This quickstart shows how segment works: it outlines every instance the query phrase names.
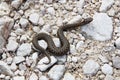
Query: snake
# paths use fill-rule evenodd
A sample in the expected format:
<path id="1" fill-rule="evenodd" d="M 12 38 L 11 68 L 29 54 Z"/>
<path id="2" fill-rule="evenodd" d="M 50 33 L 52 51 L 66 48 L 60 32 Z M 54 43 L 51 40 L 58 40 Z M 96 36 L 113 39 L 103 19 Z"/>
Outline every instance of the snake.
<path id="1" fill-rule="evenodd" d="M 42 52 L 40 53 L 45 54 L 45 57 L 46 55 L 49 61 L 46 63 L 44 64 L 48 64 L 51 63 L 50 53 L 56 56 L 61 56 L 67 53 L 70 49 L 70 44 L 66 37 L 65 36 L 63 31 L 71 30 L 72 29 L 77 27 L 82 26 L 89 23 L 94 19 L 90 17 L 91 18 L 82 19 L 84 20 L 75 23 L 62 25 L 61 28 L 60 26 L 57 32 L 57 35 L 60 41 L 61 46 L 60 47 L 56 47 L 54 42 L 51 36 L 45 33 L 38 33 L 33 36 L 32 43 L 35 49 L 37 49 L 37 51 Z M 48 45 L 46 50 L 42 47 L 40 46 L 38 42 L 40 40 L 45 40 L 45 41 Z"/>

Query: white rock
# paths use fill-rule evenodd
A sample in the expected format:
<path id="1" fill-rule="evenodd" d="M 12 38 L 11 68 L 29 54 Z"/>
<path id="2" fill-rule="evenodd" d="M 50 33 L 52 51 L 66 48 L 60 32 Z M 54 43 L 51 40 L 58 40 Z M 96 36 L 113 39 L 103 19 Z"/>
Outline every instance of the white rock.
<path id="1" fill-rule="evenodd" d="M 38 76 L 34 73 L 33 72 L 30 76 L 29 80 L 38 80 Z"/>
<path id="2" fill-rule="evenodd" d="M 44 23 L 43 17 L 42 19 L 40 16 L 38 24 L 41 26 L 44 25 L 45 21 Z"/>
<path id="3" fill-rule="evenodd" d="M 112 19 L 105 13 L 96 13 L 93 17 L 93 22 L 92 20 L 91 24 L 85 25 L 86 26 L 82 27 L 82 31 L 87 33 L 87 35 L 92 37 L 92 38 L 96 40 L 103 41 L 111 39 L 113 30 L 112 21 Z"/>
<path id="4" fill-rule="evenodd" d="M 10 12 L 10 7 L 7 3 L 2 1 L 0 4 L 0 16 L 8 15 Z"/>
<path id="5" fill-rule="evenodd" d="M 84 63 L 82 70 L 83 68 L 83 73 L 87 75 L 92 75 L 96 74 L 100 67 L 98 63 L 93 60 L 89 60 L 85 62 L 85 65 Z"/>
<path id="6" fill-rule="evenodd" d="M 85 3 L 85 0 L 80 0 L 79 2 L 78 0 L 77 7 L 81 9 L 82 9 Z"/>
<path id="7" fill-rule="evenodd" d="M 33 13 L 29 16 L 29 20 L 35 25 L 37 25 L 39 20 L 39 14 L 37 13 Z"/>
<path id="8" fill-rule="evenodd" d="M 28 37 L 27 35 L 22 35 L 20 39 L 20 42 L 27 41 Z"/>
<path id="9" fill-rule="evenodd" d="M 18 9 L 19 5 L 20 6 L 22 2 L 21 0 L 13 0 L 11 4 L 11 6 L 15 8 L 16 9 Z"/>
<path id="10" fill-rule="evenodd" d="M 19 28 L 15 30 L 15 33 L 18 35 L 23 35 L 25 33 L 23 29 Z"/>
<path id="11" fill-rule="evenodd" d="M 38 26 L 34 26 L 33 29 L 34 32 L 39 33 L 40 32 L 40 28 Z"/>
<path id="12" fill-rule="evenodd" d="M 108 12 L 109 17 L 110 16 L 114 16 L 115 15 L 115 11 L 112 7 Z"/>
<path id="13" fill-rule="evenodd" d="M 56 23 L 58 27 L 59 26 L 62 26 L 63 22 L 63 19 L 62 18 L 58 18 Z"/>
<path id="14" fill-rule="evenodd" d="M 24 43 L 18 48 L 17 52 L 17 56 L 25 56 L 30 54 L 31 50 L 31 45 L 28 43 Z"/>
<path id="15" fill-rule="evenodd" d="M 113 73 L 113 68 L 108 64 L 104 64 L 101 68 L 102 72 L 105 74 L 107 74 L 112 75 Z"/>
<path id="16" fill-rule="evenodd" d="M 61 56 L 54 56 L 57 58 L 58 62 L 60 62 L 65 63 L 67 59 L 67 56 L 65 55 Z"/>
<path id="17" fill-rule="evenodd" d="M 48 5 L 49 4 L 53 2 L 53 0 L 47 0 Z"/>
<path id="18" fill-rule="evenodd" d="M 40 71 L 44 71 L 48 69 L 50 67 L 57 62 L 57 60 L 54 56 L 50 56 L 51 60 L 51 61 L 52 62 L 47 65 L 43 63 L 47 63 L 48 62 L 48 58 L 46 57 L 42 58 L 38 63 L 37 67 Z"/>
<path id="19" fill-rule="evenodd" d="M 69 21 L 68 24 L 77 23 L 81 22 L 82 20 L 82 18 L 79 14 L 78 16 L 74 16 L 74 18 Z"/>
<path id="20" fill-rule="evenodd" d="M 16 76 L 12 78 L 14 79 L 12 80 L 25 80 L 25 77 L 23 76 Z"/>
<path id="21" fill-rule="evenodd" d="M 68 1 L 64 0 L 58 0 L 59 3 L 66 3 Z"/>
<path id="22" fill-rule="evenodd" d="M 5 75 L 3 74 L 1 74 L 0 77 L 1 79 L 5 79 Z"/>
<path id="23" fill-rule="evenodd" d="M 107 58 L 104 56 L 100 55 L 98 56 L 103 63 L 105 63 L 109 62 Z"/>
<path id="24" fill-rule="evenodd" d="M 104 12 L 105 12 L 113 5 L 114 1 L 115 0 L 102 0 L 102 3 L 100 7 L 99 11 Z"/>
<path id="25" fill-rule="evenodd" d="M 63 80 L 75 80 L 75 77 L 69 73 L 65 73 Z"/>
<path id="26" fill-rule="evenodd" d="M 80 41 L 76 44 L 76 48 L 78 51 L 80 47 L 83 46 L 84 42 L 85 41 Z"/>
<path id="27" fill-rule="evenodd" d="M 27 19 L 23 18 L 21 18 L 19 22 L 24 29 L 28 24 L 29 23 Z"/>
<path id="28" fill-rule="evenodd" d="M 107 76 L 103 79 L 106 80 L 115 80 L 113 76 L 109 75 L 105 75 Z"/>
<path id="29" fill-rule="evenodd" d="M 70 53 L 74 54 L 75 53 L 77 52 L 74 45 L 70 45 Z"/>
<path id="30" fill-rule="evenodd" d="M 120 38 L 118 38 L 117 40 L 116 38 L 115 44 L 116 48 L 120 49 Z"/>
<path id="31" fill-rule="evenodd" d="M 20 65 L 19 63 L 19 69 L 22 71 L 26 71 L 27 69 L 26 65 L 21 63 Z"/>
<path id="32" fill-rule="evenodd" d="M 50 79 L 55 80 L 60 80 L 60 79 L 63 75 L 65 71 L 65 66 L 63 65 L 56 65 L 52 67 L 48 73 L 48 77 L 49 75 Z"/>
<path id="33" fill-rule="evenodd" d="M 53 38 L 53 40 L 55 44 L 56 47 L 60 47 L 61 43 L 60 45 L 60 41 L 59 38 Z"/>
<path id="34" fill-rule="evenodd" d="M 114 57 L 112 58 L 113 66 L 113 67 L 118 68 L 120 69 L 120 57 L 116 56 L 118 57 Z"/>
<path id="35" fill-rule="evenodd" d="M 39 45 L 43 48 L 46 49 L 48 45 L 47 44 L 44 40 L 40 40 L 39 42 L 38 40 Z"/>
<path id="36" fill-rule="evenodd" d="M 5 63 L 6 62 L 0 61 L 0 73 L 5 74 L 3 75 L 14 76 L 13 72 L 9 69 L 11 68 Z"/>
<path id="37" fill-rule="evenodd" d="M 7 50 L 10 51 L 16 51 L 16 50 L 18 47 L 18 43 L 17 42 L 13 40 L 9 40 L 7 45 L 6 46 Z"/>
<path id="38" fill-rule="evenodd" d="M 35 62 L 37 60 L 38 56 L 39 53 L 36 52 L 32 54 L 32 58 Z"/>
<path id="39" fill-rule="evenodd" d="M 77 62 L 78 61 L 78 57 L 73 56 L 71 60 L 73 61 L 71 62 Z"/>
<path id="40" fill-rule="evenodd" d="M 45 76 L 40 76 L 39 80 L 50 80 Z"/>
<path id="41" fill-rule="evenodd" d="M 47 10 L 47 12 L 51 15 L 55 15 L 55 11 L 53 7 L 49 7 Z"/>
<path id="42" fill-rule="evenodd" d="M 15 71 L 17 68 L 17 66 L 15 62 L 13 62 L 10 67 L 11 70 Z"/>
<path id="43" fill-rule="evenodd" d="M 21 56 L 15 56 L 13 60 L 13 63 L 14 61 L 17 65 L 18 64 L 22 62 L 25 61 L 25 58 Z"/>
<path id="44" fill-rule="evenodd" d="M 7 64 L 11 64 L 13 59 L 12 57 L 8 57 L 7 60 Z"/>

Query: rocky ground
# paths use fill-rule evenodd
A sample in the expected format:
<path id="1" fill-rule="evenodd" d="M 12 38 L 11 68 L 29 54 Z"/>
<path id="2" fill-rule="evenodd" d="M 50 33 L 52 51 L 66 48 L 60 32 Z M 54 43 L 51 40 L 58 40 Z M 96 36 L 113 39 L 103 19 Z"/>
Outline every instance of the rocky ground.
<path id="1" fill-rule="evenodd" d="M 0 61 L 0 80 L 120 80 L 120 23 L 120 0 L 0 0 L 0 56 L 1 60 Z M 34 34 L 37 33 L 44 32 L 52 36 L 56 46 L 60 46 L 59 38 L 56 36 L 58 28 L 65 23 L 75 22 L 84 18 L 87 18 L 92 16 L 93 20 L 92 22 L 77 29 L 72 29 L 74 30 L 63 32 L 66 36 L 70 43 L 70 51 L 67 55 L 61 56 L 51 56 L 51 63 L 47 65 L 44 64 L 44 62 L 48 62 L 48 59 L 46 57 L 40 58 L 37 52 L 32 52 L 32 44 L 31 40 L 32 40 Z M 47 47 L 47 43 L 40 39 L 39 43 L 45 50 Z"/>

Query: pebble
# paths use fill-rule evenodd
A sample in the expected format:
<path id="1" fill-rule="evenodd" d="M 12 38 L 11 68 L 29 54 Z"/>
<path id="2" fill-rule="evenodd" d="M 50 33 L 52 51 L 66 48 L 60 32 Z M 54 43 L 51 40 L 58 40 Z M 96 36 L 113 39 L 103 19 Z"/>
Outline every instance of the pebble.
<path id="1" fill-rule="evenodd" d="M 18 64 L 22 62 L 25 61 L 25 58 L 21 56 L 15 56 L 13 60 L 13 63 L 14 61 L 17 65 Z"/>
<path id="2" fill-rule="evenodd" d="M 62 77 L 65 71 L 65 66 L 63 65 L 56 65 L 52 67 L 48 73 L 48 76 L 51 78 L 49 79 L 56 80 L 60 80 Z"/>
<path id="3" fill-rule="evenodd" d="M 120 68 L 120 57 L 117 56 L 112 58 L 113 66 L 113 67 L 118 68 Z"/>
<path id="4" fill-rule="evenodd" d="M 92 75 L 96 74 L 100 67 L 100 65 L 96 62 L 93 60 L 87 60 L 83 66 L 82 70 L 83 68 L 83 73 L 87 75 Z"/>
<path id="5" fill-rule="evenodd" d="M 17 51 L 17 56 L 26 56 L 30 54 L 31 50 L 31 45 L 28 43 L 24 43 L 21 45 L 20 46 Z"/>
<path id="6" fill-rule="evenodd" d="M 48 58 L 46 57 L 43 58 L 38 62 L 37 67 L 40 71 L 45 71 L 50 67 L 57 62 L 57 60 L 54 56 L 50 56 L 51 60 L 51 61 L 52 62 L 47 65 L 43 63 L 47 63 L 48 62 Z"/>
<path id="7" fill-rule="evenodd" d="M 45 23 L 43 19 L 43 18 L 40 17 L 39 20 L 38 24 L 41 26 L 43 26 Z"/>
<path id="8" fill-rule="evenodd" d="M 29 23 L 29 21 L 27 19 L 23 18 L 21 18 L 19 22 L 22 27 L 25 28 L 26 28 Z"/>
<path id="9" fill-rule="evenodd" d="M 40 76 L 39 80 L 50 80 L 45 76 Z"/>
<path id="10" fill-rule="evenodd" d="M 85 3 L 85 0 L 80 0 L 79 2 L 78 0 L 77 7 L 81 9 L 82 9 Z"/>
<path id="11" fill-rule="evenodd" d="M 99 11 L 104 12 L 105 12 L 113 5 L 114 1 L 115 0 L 109 0 L 111 1 L 106 0 L 102 0 L 102 3 L 100 7 Z"/>
<path id="12" fill-rule="evenodd" d="M 14 76 L 14 74 L 11 70 L 10 68 L 5 62 L 1 61 L 0 62 L 0 73 L 1 73 L 8 76 Z"/>
<path id="13" fill-rule="evenodd" d="M 67 56 L 65 55 L 61 56 L 55 56 L 59 63 L 65 63 L 67 59 Z"/>
<path id="14" fill-rule="evenodd" d="M 114 80 L 114 77 L 110 75 L 106 75 L 105 79 L 103 80 Z"/>
<path id="15" fill-rule="evenodd" d="M 75 80 L 75 78 L 72 74 L 68 73 L 65 73 L 64 78 L 63 76 L 63 80 Z"/>
<path id="16" fill-rule="evenodd" d="M 76 49 L 79 50 L 79 48 L 80 48 L 84 45 L 84 41 L 79 41 L 76 45 Z"/>
<path id="17" fill-rule="evenodd" d="M 12 78 L 14 79 L 12 80 L 25 80 L 25 77 L 23 76 L 16 76 Z"/>
<path id="18" fill-rule="evenodd" d="M 15 49 L 17 49 L 19 44 L 15 41 L 13 40 L 9 40 L 7 45 L 6 46 L 7 50 L 9 51 L 13 51 L 13 52 L 17 50 Z M 12 45 L 12 46 L 11 47 L 11 45 Z"/>
<path id="19" fill-rule="evenodd" d="M 108 64 L 104 64 L 101 68 L 102 72 L 105 74 L 112 75 L 113 73 L 113 68 Z"/>
<path id="20" fill-rule="evenodd" d="M 70 53 L 74 54 L 75 53 L 77 52 L 75 46 L 74 45 L 70 45 Z"/>
<path id="21" fill-rule="evenodd" d="M 38 25 L 39 19 L 39 14 L 37 13 L 32 13 L 31 15 L 30 13 L 29 19 L 34 25 Z"/>
<path id="22" fill-rule="evenodd" d="M 27 68 L 25 64 L 20 63 L 19 65 L 19 69 L 24 71 L 28 69 Z"/>
<path id="23" fill-rule="evenodd" d="M 120 38 L 117 38 L 114 44 L 116 45 L 114 46 L 118 49 L 120 49 Z"/>
<path id="24" fill-rule="evenodd" d="M 47 3 L 50 4 L 54 1 L 52 0 L 47 0 Z"/>
<path id="25" fill-rule="evenodd" d="M 12 57 L 8 57 L 7 60 L 7 64 L 11 64 L 13 60 L 13 58 Z"/>
<path id="26" fill-rule="evenodd" d="M 55 11 L 53 7 L 49 7 L 48 9 L 47 7 L 47 12 L 51 15 L 55 15 Z"/>
<path id="27" fill-rule="evenodd" d="M 29 80 L 38 80 L 38 76 L 34 73 L 33 72 L 30 76 Z"/>
<path id="28" fill-rule="evenodd" d="M 15 62 L 13 62 L 10 67 L 11 70 L 14 71 L 17 69 L 17 66 Z"/>
<path id="29" fill-rule="evenodd" d="M 33 29 L 34 32 L 39 33 L 40 32 L 40 28 L 38 26 L 34 26 Z"/>
<path id="30" fill-rule="evenodd" d="M 12 7 L 16 9 L 18 9 L 22 2 L 21 0 L 13 0 L 11 4 Z"/>
<path id="31" fill-rule="evenodd" d="M 5 2 L 1 2 L 0 5 L 0 16 L 2 16 L 9 15 L 10 11 L 10 6 Z"/>
<path id="32" fill-rule="evenodd" d="M 38 41 L 39 44 L 42 48 L 47 49 L 47 45 L 48 46 L 46 42 L 44 41 L 46 40 L 42 40 Z"/>
<path id="33" fill-rule="evenodd" d="M 87 35 L 91 36 L 94 40 L 105 41 L 106 40 L 110 40 L 112 36 L 113 28 L 112 23 L 113 25 L 112 20 L 106 13 L 95 13 L 94 17 L 93 15 L 93 20 L 90 24 L 86 25 L 85 24 L 83 28 L 82 26 L 82 31 L 87 33 Z M 107 27 L 104 27 L 105 26 Z"/>
<path id="34" fill-rule="evenodd" d="M 59 3 L 66 3 L 68 1 L 64 0 L 58 0 Z"/>
<path id="35" fill-rule="evenodd" d="M 61 46 L 59 38 L 53 38 L 53 40 L 55 44 L 56 47 L 60 47 Z"/>
<path id="36" fill-rule="evenodd" d="M 22 35 L 20 38 L 20 42 L 28 41 L 26 40 L 29 38 L 28 35 Z"/>
<path id="37" fill-rule="evenodd" d="M 108 63 L 109 62 L 107 58 L 105 56 L 99 55 L 98 54 L 99 59 L 104 63 Z"/>
<path id="38" fill-rule="evenodd" d="M 42 31 L 49 32 L 51 32 L 51 28 L 49 24 L 45 25 L 44 25 L 42 29 Z"/>
<path id="39" fill-rule="evenodd" d="M 69 21 L 68 24 L 77 23 L 81 22 L 82 20 L 82 18 L 79 14 L 78 16 L 74 16 L 74 18 Z"/>
<path id="40" fill-rule="evenodd" d="M 115 15 L 115 11 L 112 7 L 108 12 L 109 17 L 110 16 L 114 16 Z"/>

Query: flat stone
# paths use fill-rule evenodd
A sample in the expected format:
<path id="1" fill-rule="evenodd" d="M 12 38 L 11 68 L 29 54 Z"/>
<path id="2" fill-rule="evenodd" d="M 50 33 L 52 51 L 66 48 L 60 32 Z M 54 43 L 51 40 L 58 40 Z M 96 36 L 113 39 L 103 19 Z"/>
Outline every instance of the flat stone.
<path id="1" fill-rule="evenodd" d="M 34 73 L 33 72 L 30 76 L 29 80 L 38 80 L 38 76 Z"/>
<path id="2" fill-rule="evenodd" d="M 104 64 L 101 68 L 103 73 L 106 74 L 112 75 L 113 73 L 113 68 L 108 64 Z"/>
<path id="3" fill-rule="evenodd" d="M 13 40 L 9 40 L 7 46 L 6 47 L 8 51 L 16 51 L 16 50 L 18 47 L 18 43 L 17 42 Z"/>
<path id="4" fill-rule="evenodd" d="M 20 24 L 23 28 L 27 27 L 27 26 L 29 22 L 27 19 L 23 18 L 21 18 L 19 22 Z"/>
<path id="5" fill-rule="evenodd" d="M 39 14 L 37 13 L 33 13 L 29 16 L 29 20 L 35 25 L 37 25 L 39 20 Z"/>
<path id="6" fill-rule="evenodd" d="M 89 36 L 95 40 L 103 41 L 108 40 L 110 40 L 112 36 L 113 28 L 112 23 L 113 25 L 112 20 L 106 13 L 95 13 L 95 15 L 93 17 L 93 21 L 89 24 L 88 25 L 84 25 L 84 27 L 82 27 L 82 31 L 84 32 Z"/>
<path id="7" fill-rule="evenodd" d="M 14 61 L 17 65 L 18 64 L 22 62 L 25 61 L 25 58 L 21 56 L 15 56 L 13 60 L 13 63 Z"/>
<path id="8" fill-rule="evenodd" d="M 83 73 L 87 75 L 92 75 L 96 74 L 100 67 L 98 63 L 93 60 L 87 60 L 83 66 L 82 70 L 83 68 Z"/>
<path id="9" fill-rule="evenodd" d="M 32 49 L 31 48 L 31 44 L 27 43 L 24 43 L 18 48 L 17 52 L 17 56 L 24 56 L 29 55 Z"/>
<path id="10" fill-rule="evenodd" d="M 113 67 L 118 68 L 120 69 L 120 57 L 116 56 L 118 57 L 113 57 L 112 59 L 113 63 Z"/>
<path id="11" fill-rule="evenodd" d="M 105 75 L 107 76 L 103 79 L 106 80 L 115 80 L 113 76 L 109 75 Z"/>
<path id="12" fill-rule="evenodd" d="M 18 9 L 22 2 L 21 0 L 14 0 L 11 2 L 11 6 L 15 8 L 16 9 Z"/>
<path id="13" fill-rule="evenodd" d="M 56 65 L 52 67 L 48 73 L 48 76 L 51 78 L 49 79 L 56 80 L 60 80 L 63 75 L 65 71 L 65 66 L 63 65 Z"/>
<path id="14" fill-rule="evenodd" d="M 50 56 L 51 60 L 51 63 L 47 64 L 47 65 L 43 63 L 47 63 L 48 62 L 48 58 L 46 57 L 43 58 L 38 62 L 37 67 L 40 71 L 45 71 L 50 67 L 57 62 L 57 60 L 54 56 Z"/>
<path id="15" fill-rule="evenodd" d="M 55 11 L 53 7 L 49 7 L 47 10 L 47 12 L 51 15 L 55 15 Z"/>
<path id="16" fill-rule="evenodd" d="M 23 76 L 16 76 L 12 78 L 14 79 L 12 80 L 25 80 L 25 77 Z"/>
<path id="17" fill-rule="evenodd" d="M 46 49 L 48 45 L 47 44 L 44 40 L 40 40 L 39 42 L 38 40 L 39 45 L 43 48 Z"/>
<path id="18" fill-rule="evenodd" d="M 63 80 L 75 80 L 75 78 L 72 74 L 68 73 L 65 73 Z"/>
<path id="19" fill-rule="evenodd" d="M 114 1 L 115 0 L 108 0 L 110 1 L 106 0 L 102 0 L 102 3 L 100 7 L 99 11 L 104 12 L 105 12 L 113 5 Z"/>

